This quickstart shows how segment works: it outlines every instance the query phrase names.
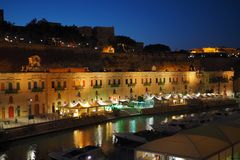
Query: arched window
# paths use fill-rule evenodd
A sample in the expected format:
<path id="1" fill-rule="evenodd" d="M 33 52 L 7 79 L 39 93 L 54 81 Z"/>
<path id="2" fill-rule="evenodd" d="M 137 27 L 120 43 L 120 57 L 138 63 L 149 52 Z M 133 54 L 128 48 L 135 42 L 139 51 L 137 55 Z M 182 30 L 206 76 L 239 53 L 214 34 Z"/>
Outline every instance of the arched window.
<path id="1" fill-rule="evenodd" d="M 113 92 L 113 94 L 116 94 L 116 89 L 114 89 Z"/>
<path id="2" fill-rule="evenodd" d="M 39 101 L 39 99 L 38 95 L 35 95 L 35 101 Z"/>
<path id="3" fill-rule="evenodd" d="M 77 97 L 81 97 L 81 95 L 80 91 L 78 91 L 77 96 Z"/>
<path id="4" fill-rule="evenodd" d="M 133 93 L 133 89 L 131 87 L 130 89 L 130 93 Z"/>
<path id="5" fill-rule="evenodd" d="M 58 99 L 61 99 L 61 95 L 62 94 L 58 93 Z"/>
<path id="6" fill-rule="evenodd" d="M 13 102 L 13 97 L 11 95 L 9 98 L 9 103 L 12 104 Z"/>

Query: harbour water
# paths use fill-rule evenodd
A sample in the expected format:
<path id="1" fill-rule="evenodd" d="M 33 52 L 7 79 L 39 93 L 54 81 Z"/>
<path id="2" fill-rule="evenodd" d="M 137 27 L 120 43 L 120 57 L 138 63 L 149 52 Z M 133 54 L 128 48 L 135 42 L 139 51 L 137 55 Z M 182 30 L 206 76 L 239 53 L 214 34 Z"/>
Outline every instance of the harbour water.
<path id="1" fill-rule="evenodd" d="M 104 153 L 108 155 L 110 159 L 115 160 L 120 160 L 122 159 L 127 160 L 126 150 L 120 149 L 113 144 L 114 140 L 113 133 L 126 132 L 135 132 L 147 129 L 151 129 L 150 125 L 156 122 L 162 121 L 170 118 L 174 115 L 155 115 L 153 116 L 140 116 L 122 119 L 117 120 L 97 125 L 75 129 L 68 130 L 55 133 L 48 134 L 29 138 L 7 143 L 5 144 L 0 144 L 0 160 L 48 160 L 48 153 L 55 151 L 63 150 L 68 148 L 79 147 L 83 147 L 89 145 L 98 145 L 102 147 Z M 133 159 L 130 156 L 129 159 Z"/>

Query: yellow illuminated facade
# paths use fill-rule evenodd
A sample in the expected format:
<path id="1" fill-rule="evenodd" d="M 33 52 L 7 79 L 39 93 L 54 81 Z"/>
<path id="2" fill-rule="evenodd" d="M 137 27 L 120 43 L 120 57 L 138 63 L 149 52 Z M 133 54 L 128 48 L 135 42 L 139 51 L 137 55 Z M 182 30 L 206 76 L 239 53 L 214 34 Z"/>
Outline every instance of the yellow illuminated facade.
<path id="1" fill-rule="evenodd" d="M 88 106 L 93 106 L 95 100 L 100 100 L 105 101 L 111 99 L 115 99 L 136 98 L 147 93 L 156 95 L 160 93 L 180 93 L 187 94 L 210 91 L 225 96 L 232 96 L 233 92 L 233 83 L 232 79 L 233 75 L 233 71 L 203 72 L 190 71 L 188 72 L 76 72 L 52 73 L 48 72 L 6 73 L 0 73 L 0 119 L 4 119 L 13 118 L 31 115 L 39 115 L 47 113 L 52 113 L 61 108 L 74 106 L 78 102 L 84 108 L 86 108 L 86 112 L 101 112 L 103 108 L 91 108 Z M 80 102 L 86 102 L 88 103 L 81 104 Z"/>
<path id="2" fill-rule="evenodd" d="M 195 54 L 200 53 L 224 53 L 222 52 L 226 53 L 233 54 L 237 52 L 238 52 L 238 50 L 234 48 L 227 48 L 211 47 L 207 47 L 203 48 L 195 48 L 191 50 L 191 53 Z"/>
<path id="3" fill-rule="evenodd" d="M 106 46 L 104 47 L 102 52 L 105 53 L 115 53 L 115 49 L 111 46 Z"/>

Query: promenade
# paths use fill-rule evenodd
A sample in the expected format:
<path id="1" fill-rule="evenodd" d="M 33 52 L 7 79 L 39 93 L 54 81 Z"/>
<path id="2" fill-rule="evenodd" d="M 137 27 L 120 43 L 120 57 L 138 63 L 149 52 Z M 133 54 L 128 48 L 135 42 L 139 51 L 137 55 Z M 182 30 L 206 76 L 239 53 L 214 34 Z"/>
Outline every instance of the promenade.
<path id="1" fill-rule="evenodd" d="M 30 120 L 26 117 L 24 117 L 17 119 L 17 123 L 15 120 L 10 120 L 9 123 L 1 122 L 2 126 L 0 133 L 0 142 L 5 142 L 28 137 L 64 130 L 73 128 L 86 126 L 105 122 L 127 117 L 143 115 L 156 114 L 177 113 L 186 112 L 190 113 L 191 112 L 205 111 L 223 108 L 234 107 L 238 107 L 238 103 L 234 100 L 221 100 L 217 101 L 216 100 L 212 101 L 208 101 L 208 103 L 205 102 L 204 104 L 192 106 L 188 105 L 182 106 L 171 106 L 165 107 L 157 106 L 152 108 L 142 109 L 139 113 L 137 109 L 135 113 L 133 112 L 122 111 L 115 113 L 111 113 L 99 115 L 86 116 L 82 117 L 68 117 L 66 118 L 60 117 L 55 114 L 51 114 L 41 117 L 37 117 Z"/>

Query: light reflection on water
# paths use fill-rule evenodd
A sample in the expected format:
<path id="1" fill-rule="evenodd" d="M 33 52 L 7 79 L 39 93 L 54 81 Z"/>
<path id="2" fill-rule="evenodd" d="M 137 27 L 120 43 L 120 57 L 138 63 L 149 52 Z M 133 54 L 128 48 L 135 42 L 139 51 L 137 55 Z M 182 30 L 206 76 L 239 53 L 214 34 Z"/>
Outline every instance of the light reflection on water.
<path id="1" fill-rule="evenodd" d="M 0 160 L 6 160 L 7 158 L 7 154 L 5 153 L 1 154 L 0 152 Z"/>
<path id="2" fill-rule="evenodd" d="M 113 133 L 126 132 L 136 132 L 141 130 L 150 129 L 150 125 L 151 125 L 155 122 L 163 121 L 167 116 L 161 116 L 143 116 L 127 118 L 105 123 L 99 125 L 95 125 L 88 127 L 81 128 L 73 130 L 69 130 L 30 138 L 9 143 L 2 147 L 2 145 L 0 148 L 4 148 L 5 150 L 2 155 L 0 153 L 0 160 L 14 160 L 18 157 L 17 159 L 28 160 L 39 160 L 48 159 L 48 153 L 55 151 L 58 151 L 74 147 L 83 147 L 89 145 L 97 145 L 101 146 L 103 150 L 106 154 L 110 155 L 110 157 L 115 155 L 113 143 L 114 141 Z"/>

